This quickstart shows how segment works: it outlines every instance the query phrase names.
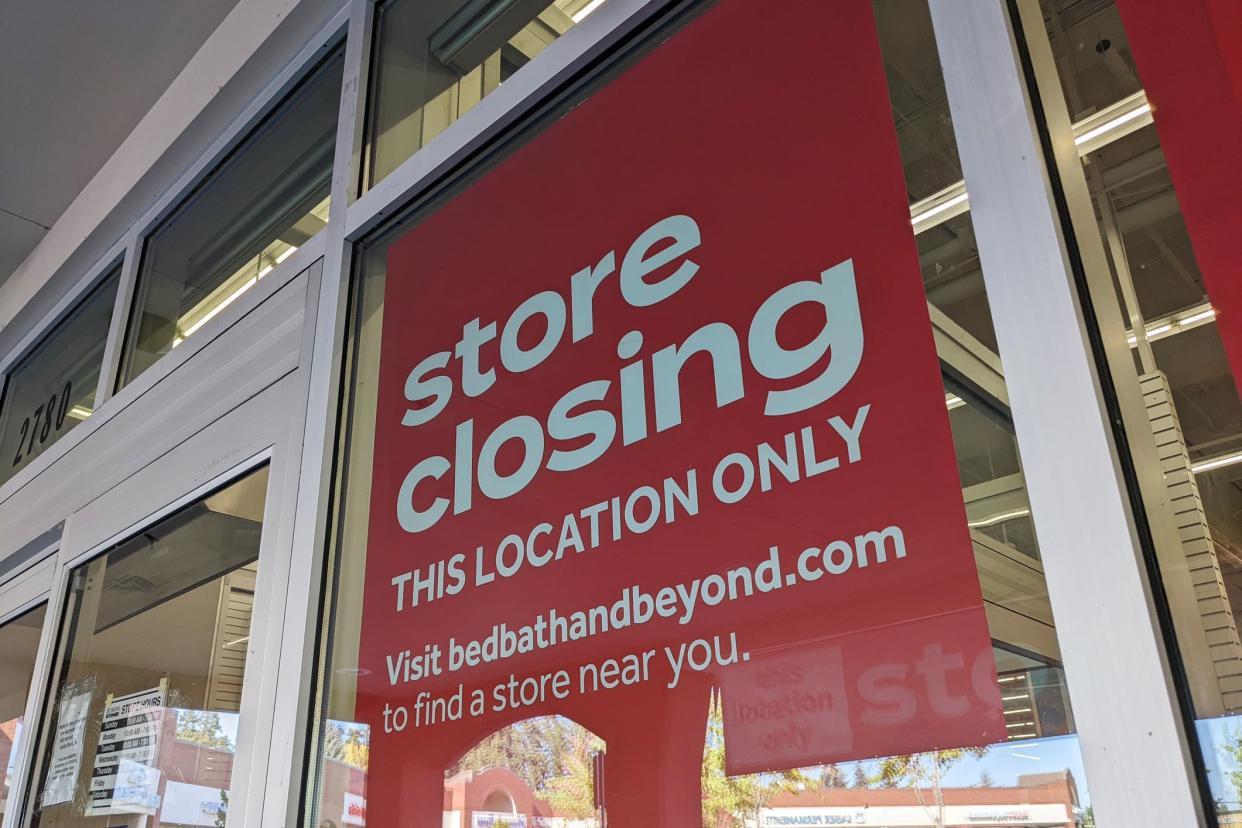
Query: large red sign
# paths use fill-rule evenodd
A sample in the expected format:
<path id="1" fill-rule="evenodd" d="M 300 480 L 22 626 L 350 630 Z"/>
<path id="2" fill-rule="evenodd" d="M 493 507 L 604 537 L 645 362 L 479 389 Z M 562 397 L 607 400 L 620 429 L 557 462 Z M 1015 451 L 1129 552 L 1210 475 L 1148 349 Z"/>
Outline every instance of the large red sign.
<path id="1" fill-rule="evenodd" d="M 372 825 L 439 825 L 445 770 L 481 739 L 516 721 L 556 713 L 573 719 L 607 742 L 605 805 L 615 825 L 688 825 L 701 820 L 699 785 L 710 697 L 720 690 L 727 770 L 738 773 L 991 742 L 1005 737 L 991 652 L 869 2 L 720 0 L 418 224 L 391 248 L 386 288 L 358 693 L 358 714 L 372 731 L 367 800 Z"/>

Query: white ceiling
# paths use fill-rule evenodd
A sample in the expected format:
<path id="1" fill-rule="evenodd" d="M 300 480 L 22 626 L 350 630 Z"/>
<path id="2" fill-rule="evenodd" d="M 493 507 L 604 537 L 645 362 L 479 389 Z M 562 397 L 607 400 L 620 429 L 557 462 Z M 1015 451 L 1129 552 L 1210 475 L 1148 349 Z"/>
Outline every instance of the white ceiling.
<path id="1" fill-rule="evenodd" d="M 9 277 L 145 114 L 238 0 L 0 0 L 0 284 Z"/>

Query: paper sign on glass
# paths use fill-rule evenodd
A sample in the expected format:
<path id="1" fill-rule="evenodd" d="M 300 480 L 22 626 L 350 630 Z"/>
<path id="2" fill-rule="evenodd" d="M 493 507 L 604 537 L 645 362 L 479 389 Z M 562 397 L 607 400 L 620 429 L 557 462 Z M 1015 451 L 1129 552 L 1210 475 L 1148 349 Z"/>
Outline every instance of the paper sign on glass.
<path id="1" fill-rule="evenodd" d="M 739 773 L 990 742 L 1005 738 L 993 664 L 870 3 L 720 1 L 701 14 L 415 226 L 390 249 L 386 284 L 357 707 L 372 736 L 366 800 L 374 825 L 439 824 L 445 770 L 480 740 L 515 721 L 552 714 L 570 717 L 607 743 L 605 805 L 615 825 L 688 825 L 700 820 L 700 772 L 712 693 L 720 691 L 727 770 Z"/>

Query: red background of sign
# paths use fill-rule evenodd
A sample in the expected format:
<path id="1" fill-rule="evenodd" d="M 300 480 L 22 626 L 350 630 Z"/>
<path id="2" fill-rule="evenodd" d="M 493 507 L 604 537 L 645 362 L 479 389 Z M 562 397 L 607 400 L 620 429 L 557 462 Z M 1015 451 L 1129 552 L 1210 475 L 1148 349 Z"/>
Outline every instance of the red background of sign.
<path id="1" fill-rule="evenodd" d="M 1238 156 L 1242 141 L 1242 4 L 1234 0 L 1179 0 L 1175 5 L 1161 0 L 1118 0 L 1117 4 L 1153 114 L 1156 127 L 1208 295 L 1217 312 L 1217 325 L 1238 387 L 1242 390 L 1242 283 L 1238 263 L 1238 241 L 1242 226 L 1242 157 Z"/>
<path id="2" fill-rule="evenodd" d="M 850 740 L 823 741 L 819 748 L 764 754 L 750 736 L 725 737 L 731 771 L 785 766 L 998 741 L 1005 733 L 989 659 L 982 685 L 958 669 L 946 689 L 968 706 L 945 715 L 919 676 L 917 662 L 929 647 L 942 647 L 967 666 L 990 647 L 907 207 L 907 200 L 870 3 L 797 0 L 780 4 L 722 0 L 418 224 L 391 248 L 387 280 L 360 666 L 358 717 L 372 727 L 367 807 L 372 825 L 439 825 L 444 769 L 482 738 L 515 719 L 506 713 L 385 735 L 384 704 L 409 704 L 419 691 L 485 690 L 505 679 L 578 665 L 733 630 L 759 666 L 765 653 L 814 660 L 817 645 L 861 636 L 842 658 L 849 713 L 813 715 L 802 724 L 844 723 Z M 644 332 L 643 358 L 711 322 L 728 321 L 744 340 L 752 316 L 769 294 L 848 259 L 854 261 L 865 337 L 863 360 L 853 380 L 827 403 L 798 415 L 764 417 L 765 381 L 745 362 L 745 398 L 717 411 L 707 361 L 693 358 L 684 372 L 681 425 L 625 447 L 618 440 L 599 461 L 573 473 L 542 471 L 518 496 L 491 502 L 475 489 L 473 509 L 412 536 L 396 520 L 397 493 L 408 470 L 429 454 L 453 458 L 454 428 L 473 417 L 476 449 L 495 427 L 516 414 L 540 419 L 566 391 L 588 380 L 611 379 L 608 408 L 618 411 L 616 342 L 630 329 Z M 703 243 L 688 256 L 701 267 L 687 286 L 658 305 L 637 309 L 622 302 L 614 274 L 597 291 L 594 336 L 561 346 L 539 367 L 517 376 L 500 368 L 496 341 L 484 350 L 484 366 L 497 365 L 497 384 L 473 401 L 457 390 L 447 408 L 425 426 L 402 427 L 405 375 L 428 354 L 451 349 L 469 319 L 503 323 L 518 304 L 541 289 L 568 293 L 570 275 L 616 249 L 618 262 L 641 231 L 675 213 L 695 218 Z M 624 588 L 639 583 L 647 592 L 764 559 L 771 544 L 781 546 L 785 573 L 800 550 L 894 523 L 905 531 L 908 558 L 699 611 L 690 626 L 660 620 L 422 682 L 389 687 L 385 657 L 408 648 L 484 636 L 501 620 L 515 627 L 554 607 L 561 614 L 615 601 Z M 517 717 L 557 713 L 574 719 L 607 741 L 607 807 L 614 825 L 698 824 L 700 768 L 710 686 L 742 695 L 750 666 L 693 675 L 671 692 L 662 680 L 526 708 Z M 395 614 L 391 577 L 459 553 L 486 546 L 592 504 L 698 468 L 702 512 L 591 551 Z M 720 457 L 812 425 L 824 456 L 841 453 L 842 468 L 725 506 L 711 498 L 711 472 Z M 850 422 L 864 404 L 872 405 L 862 436 L 862 462 L 848 465 L 825 420 L 837 414 Z M 896 684 L 905 685 L 917 713 L 898 726 L 873 713 L 892 712 Z M 419 484 L 417 504 L 452 494 L 451 474 Z M 886 669 L 888 694 L 860 691 L 867 668 Z M 787 343 L 815 332 L 803 327 Z"/>

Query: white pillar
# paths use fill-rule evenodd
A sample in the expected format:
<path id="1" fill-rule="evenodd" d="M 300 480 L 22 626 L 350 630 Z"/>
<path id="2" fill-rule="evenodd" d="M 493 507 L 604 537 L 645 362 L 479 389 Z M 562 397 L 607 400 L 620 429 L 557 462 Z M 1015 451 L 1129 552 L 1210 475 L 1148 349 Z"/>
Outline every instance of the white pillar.
<path id="1" fill-rule="evenodd" d="M 1004 0 L 929 0 L 990 305 L 1006 379 L 1031 507 L 1076 719 L 1092 803 L 1100 826 L 1189 826 L 1205 824 L 1190 753 L 1147 578 L 1130 499 L 1115 452 L 1114 438 L 1083 316 L 1074 271 Z"/>

